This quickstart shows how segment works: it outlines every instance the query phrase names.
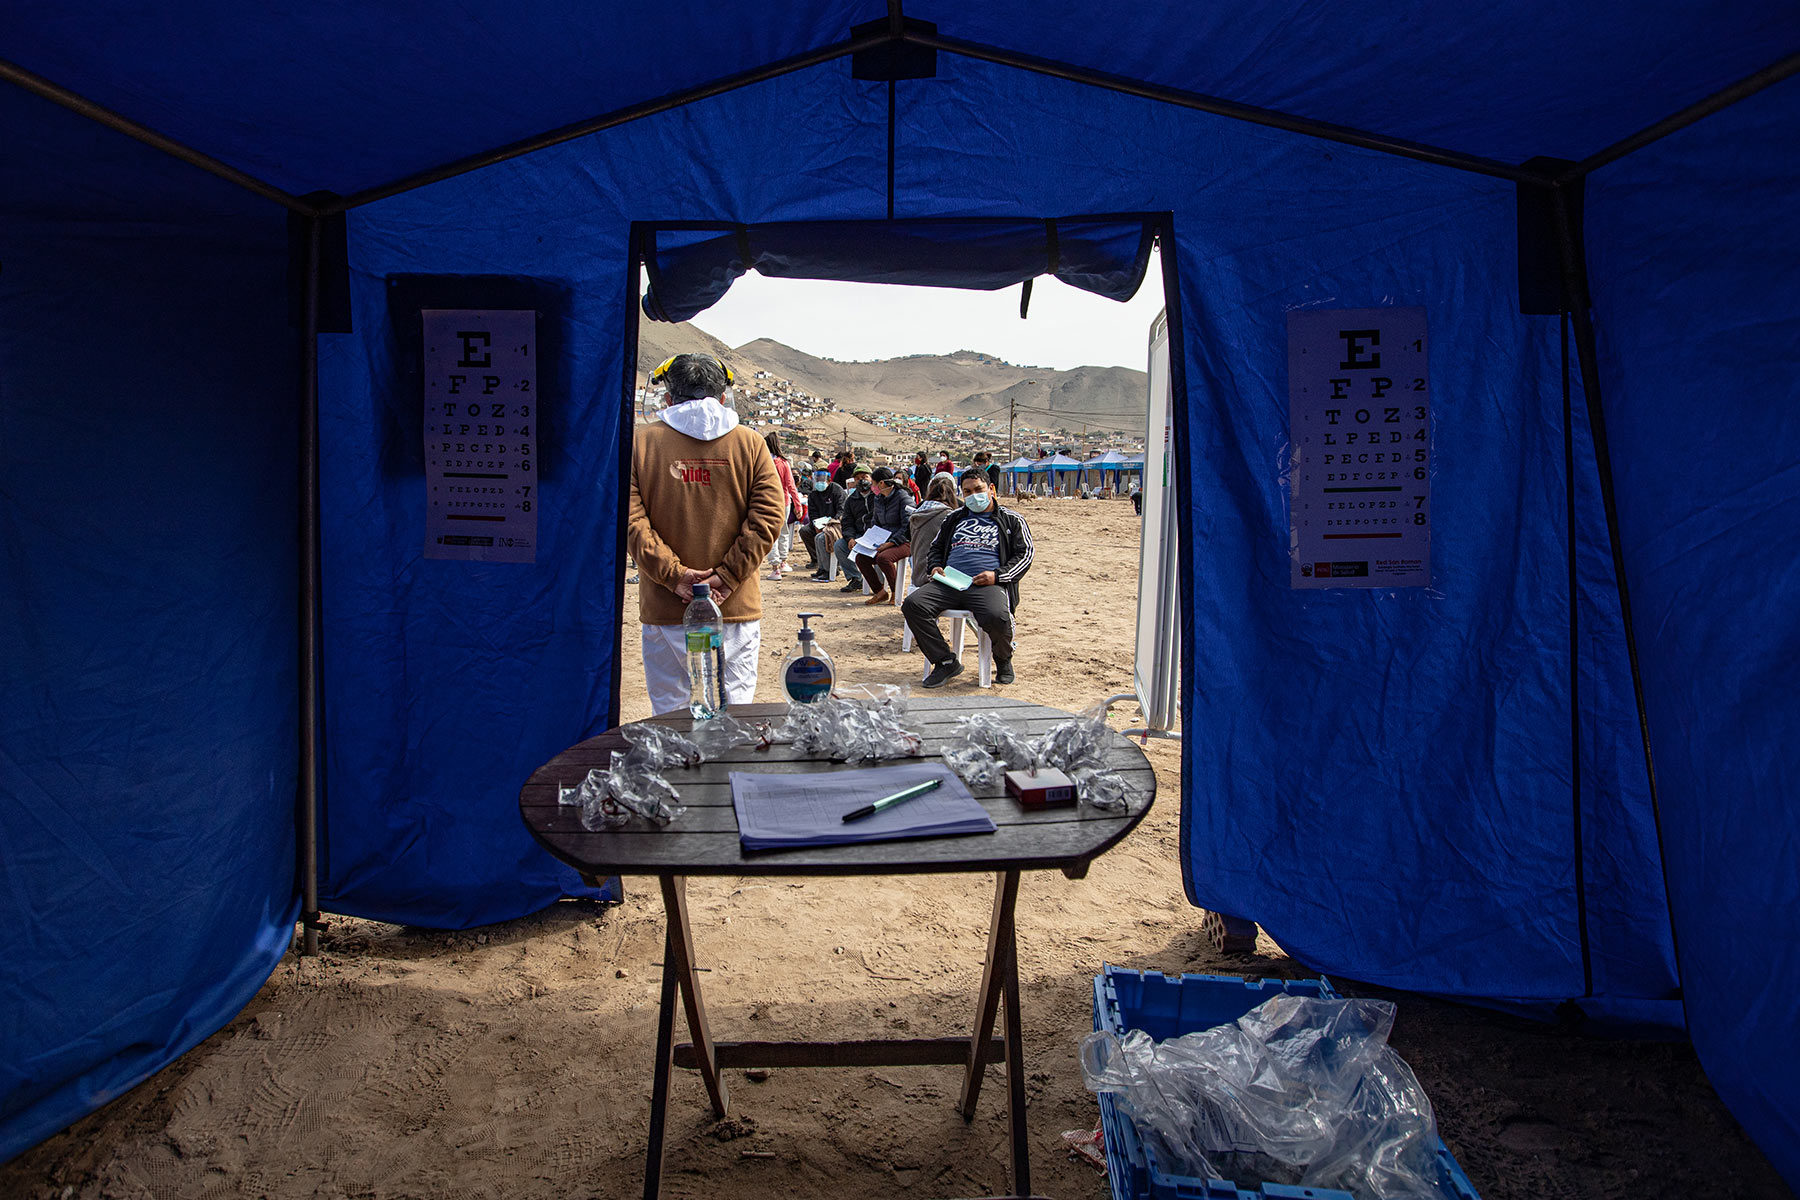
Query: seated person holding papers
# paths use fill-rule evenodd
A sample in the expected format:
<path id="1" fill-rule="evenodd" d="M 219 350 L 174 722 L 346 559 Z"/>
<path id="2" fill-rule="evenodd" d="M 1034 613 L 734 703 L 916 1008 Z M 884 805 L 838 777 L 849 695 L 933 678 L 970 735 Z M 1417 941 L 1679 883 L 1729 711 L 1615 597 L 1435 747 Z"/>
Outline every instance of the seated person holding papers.
<path id="1" fill-rule="evenodd" d="M 962 507 L 943 519 L 927 560 L 931 577 L 903 601 L 902 612 L 922 652 L 933 666 L 922 686 L 938 688 L 963 669 L 960 660 L 953 656 L 938 626 L 938 616 L 947 609 L 968 609 L 992 643 L 995 684 L 1012 684 L 1012 616 L 1018 604 L 1019 582 L 1032 563 L 1033 547 L 1029 527 L 1017 513 L 999 507 L 983 471 L 971 469 L 961 477 Z"/>
<path id="2" fill-rule="evenodd" d="M 888 531 L 886 537 L 868 553 L 859 555 L 856 560 L 873 593 L 865 602 L 868 606 L 888 603 L 896 583 L 898 560 L 910 556 L 910 519 L 916 510 L 910 493 L 888 467 L 878 467 L 873 473 L 873 494 L 870 531 L 881 529 Z"/>

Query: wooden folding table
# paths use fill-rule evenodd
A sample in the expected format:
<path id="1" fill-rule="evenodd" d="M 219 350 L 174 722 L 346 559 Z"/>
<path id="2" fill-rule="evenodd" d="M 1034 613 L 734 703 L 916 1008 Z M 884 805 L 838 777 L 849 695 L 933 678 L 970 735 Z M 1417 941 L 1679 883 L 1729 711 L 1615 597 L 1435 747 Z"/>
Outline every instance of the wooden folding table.
<path id="1" fill-rule="evenodd" d="M 871 765 L 833 763 L 797 753 L 791 745 L 739 746 L 699 766 L 666 772 L 689 811 L 665 828 L 635 817 L 621 828 L 596 833 L 582 829 L 576 808 L 559 804 L 559 788 L 577 786 L 591 768 L 609 766 L 611 753 L 628 745 L 617 728 L 566 750 L 533 774 L 519 795 L 521 816 L 537 841 L 591 880 L 614 874 L 657 875 L 667 918 L 644 1194 L 651 1200 L 659 1195 L 671 1066 L 698 1069 L 718 1117 L 728 1113 L 725 1068 L 960 1064 L 965 1068 L 960 1113 L 972 1120 L 986 1063 L 1006 1063 L 1014 1194 L 1031 1194 L 1014 913 L 1022 871 L 1052 869 L 1080 879 L 1090 861 L 1122 839 L 1145 816 L 1154 800 L 1155 777 L 1141 750 L 1115 731 L 1106 757 L 1132 784 L 1133 800 L 1124 814 L 1085 807 L 1024 811 L 998 788 L 977 796 L 999 829 L 992 834 L 755 852 L 741 848 L 727 777 L 730 771 L 817 773 Z M 987 953 L 971 1034 L 954 1037 L 778 1043 L 713 1041 L 699 987 L 685 892 L 686 876 L 879 875 L 993 871 L 996 883 Z M 926 759 L 936 757 L 954 737 L 956 718 L 988 711 L 1032 737 L 1070 717 L 1057 709 L 984 695 L 913 698 L 906 724 L 923 735 Z M 785 705 L 735 706 L 731 714 L 746 721 L 780 723 Z M 691 1043 L 672 1044 L 677 994 L 685 1011 Z M 651 719 L 685 733 L 693 724 L 686 715 Z M 996 1016 L 1004 1003 L 1004 1036 L 994 1036 Z"/>

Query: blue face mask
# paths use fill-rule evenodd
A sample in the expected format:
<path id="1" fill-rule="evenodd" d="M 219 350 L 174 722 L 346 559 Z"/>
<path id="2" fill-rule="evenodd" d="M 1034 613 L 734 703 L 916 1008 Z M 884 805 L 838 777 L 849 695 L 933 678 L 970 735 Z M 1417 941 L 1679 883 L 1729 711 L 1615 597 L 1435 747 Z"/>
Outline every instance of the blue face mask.
<path id="1" fill-rule="evenodd" d="M 815 491 L 824 492 L 829 486 L 829 479 L 814 479 L 813 486 Z"/>
<path id="2" fill-rule="evenodd" d="M 964 496 L 963 503 L 968 510 L 974 513 L 984 513 L 990 508 L 991 498 L 987 492 L 978 492 Z"/>

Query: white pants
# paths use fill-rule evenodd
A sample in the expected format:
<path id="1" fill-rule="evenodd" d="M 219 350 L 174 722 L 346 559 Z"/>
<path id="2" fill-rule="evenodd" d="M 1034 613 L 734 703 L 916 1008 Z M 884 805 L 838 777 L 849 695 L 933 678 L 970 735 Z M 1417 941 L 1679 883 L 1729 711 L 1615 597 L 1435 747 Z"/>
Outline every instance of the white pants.
<path id="1" fill-rule="evenodd" d="M 646 625 L 641 626 L 643 660 L 653 715 L 687 710 L 690 688 L 684 631 L 681 625 Z M 760 647 L 760 621 L 724 623 L 722 637 L 725 701 L 727 705 L 753 703 L 757 684 Z"/>
<path id="2" fill-rule="evenodd" d="M 797 524 L 784 524 L 775 542 L 765 560 L 771 568 L 776 568 L 785 563 L 790 554 L 792 542 L 797 528 Z"/>

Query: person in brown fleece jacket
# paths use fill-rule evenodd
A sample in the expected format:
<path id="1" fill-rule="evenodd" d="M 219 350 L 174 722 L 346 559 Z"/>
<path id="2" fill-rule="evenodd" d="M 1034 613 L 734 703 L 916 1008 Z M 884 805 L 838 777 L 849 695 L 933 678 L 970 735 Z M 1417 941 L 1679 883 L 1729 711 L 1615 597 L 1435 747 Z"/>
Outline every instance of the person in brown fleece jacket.
<path id="1" fill-rule="evenodd" d="M 640 571 L 639 605 L 646 681 L 655 714 L 686 708 L 690 684 L 681 622 L 695 583 L 707 583 L 723 614 L 724 700 L 728 705 L 754 701 L 760 645 L 761 596 L 757 568 L 776 540 L 787 513 L 786 497 L 764 440 L 739 424 L 737 414 L 721 402 L 731 378 L 723 363 L 709 355 L 679 355 L 660 366 L 651 381 L 665 381 L 670 404 L 659 422 L 638 429 L 634 443 L 627 532 L 628 547 Z"/>

